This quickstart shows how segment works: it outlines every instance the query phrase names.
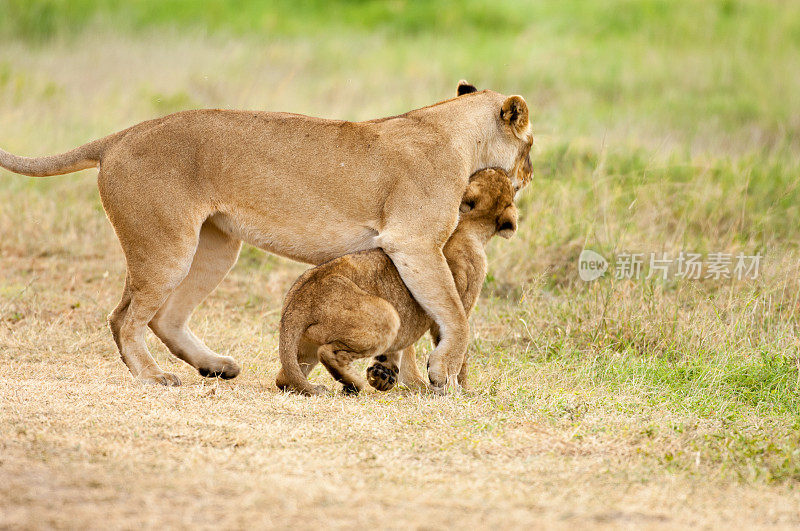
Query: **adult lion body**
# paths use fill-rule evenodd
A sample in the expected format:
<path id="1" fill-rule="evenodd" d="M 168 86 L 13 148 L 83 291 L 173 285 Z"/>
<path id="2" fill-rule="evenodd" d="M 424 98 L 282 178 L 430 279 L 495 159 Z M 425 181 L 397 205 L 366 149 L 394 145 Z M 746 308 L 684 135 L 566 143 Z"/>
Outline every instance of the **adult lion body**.
<path id="1" fill-rule="evenodd" d="M 181 381 L 158 367 L 145 346 L 144 335 L 148 325 L 173 353 L 207 376 L 235 377 L 240 370 L 232 358 L 215 354 L 188 329 L 187 322 L 194 308 L 215 288 L 237 260 L 242 240 L 279 255 L 314 264 L 357 251 L 381 246 L 392 259 L 409 289 L 441 329 L 442 341 L 429 359 L 431 384 L 441 387 L 459 371 L 469 335 L 466 317 L 441 249 L 456 225 L 459 205 L 470 174 L 483 167 L 496 166 L 508 170 L 518 189 L 530 179 L 528 110 L 523 99 L 482 90 L 394 117 L 357 123 L 281 113 L 211 110 L 186 111 L 146 122 L 56 156 L 27 159 L 0 150 L 0 166 L 32 177 L 61 174 L 99 166 L 98 185 L 102 203 L 119 239 L 127 261 L 127 272 L 123 298 L 108 320 L 122 358 L 135 377 L 148 382 L 176 385 Z"/>

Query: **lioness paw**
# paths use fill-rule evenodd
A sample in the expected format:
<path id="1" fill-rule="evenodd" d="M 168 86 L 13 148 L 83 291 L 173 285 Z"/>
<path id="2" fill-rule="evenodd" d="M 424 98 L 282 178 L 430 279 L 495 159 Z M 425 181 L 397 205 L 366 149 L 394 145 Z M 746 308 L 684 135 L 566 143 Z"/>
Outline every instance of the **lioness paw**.
<path id="1" fill-rule="evenodd" d="M 427 368 L 428 378 L 433 391 L 437 394 L 446 394 L 451 377 L 448 373 L 446 365 L 441 363 L 432 362 L 430 357 L 427 363 Z"/>
<path id="2" fill-rule="evenodd" d="M 236 377 L 241 371 L 237 363 L 231 357 L 220 357 L 220 359 L 215 361 L 213 364 L 205 367 L 198 367 L 197 370 L 200 375 L 207 378 L 216 377 L 224 379 L 231 379 Z"/>
<path id="3" fill-rule="evenodd" d="M 137 379 L 143 383 L 152 385 L 175 386 L 180 386 L 181 382 L 178 376 L 172 373 L 164 372 L 153 373 L 155 374 L 143 375 L 139 375 Z"/>

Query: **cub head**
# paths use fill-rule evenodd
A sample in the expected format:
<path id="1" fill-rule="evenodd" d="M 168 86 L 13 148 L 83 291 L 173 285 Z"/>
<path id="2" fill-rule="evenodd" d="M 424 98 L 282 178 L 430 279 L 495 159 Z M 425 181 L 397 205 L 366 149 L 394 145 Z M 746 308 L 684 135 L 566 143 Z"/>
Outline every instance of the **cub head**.
<path id="1" fill-rule="evenodd" d="M 468 186 L 462 198 L 460 209 L 460 224 L 478 229 L 487 242 L 495 234 L 507 239 L 512 237 L 517 228 L 517 209 L 514 203 L 515 192 L 507 173 L 499 168 L 488 168 L 477 172 L 472 175 Z"/>
<path id="2" fill-rule="evenodd" d="M 516 192 L 525 187 L 532 179 L 533 173 L 530 153 L 533 143 L 528 105 L 521 96 L 515 95 L 507 97 L 492 91 L 482 91 L 484 105 L 488 105 L 493 124 L 485 130 L 485 138 L 479 143 L 478 150 L 479 166 L 505 168 Z M 478 92 L 477 87 L 463 80 L 457 85 L 457 96 L 460 97 Z"/>

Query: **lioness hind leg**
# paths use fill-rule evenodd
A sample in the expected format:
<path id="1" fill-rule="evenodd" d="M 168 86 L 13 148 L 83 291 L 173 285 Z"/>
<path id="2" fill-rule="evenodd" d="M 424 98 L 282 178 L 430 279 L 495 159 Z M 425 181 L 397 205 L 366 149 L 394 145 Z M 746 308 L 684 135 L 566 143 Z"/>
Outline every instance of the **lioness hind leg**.
<path id="1" fill-rule="evenodd" d="M 131 301 L 130 280 L 126 273 L 125 283 L 121 300 L 117 306 L 107 318 L 109 327 L 111 330 L 113 338 L 120 352 L 122 351 L 122 348 L 120 340 L 120 327 Z"/>
<path id="2" fill-rule="evenodd" d="M 212 222 L 207 220 L 202 224 L 197 248 L 188 274 L 162 305 L 149 325 L 152 330 L 174 355 L 196 368 L 202 376 L 228 379 L 236 377 L 241 370 L 233 358 L 216 354 L 188 329 L 188 321 L 195 308 L 214 290 L 236 262 L 241 246 L 241 242 L 219 230 Z"/>
<path id="3" fill-rule="evenodd" d="M 109 324 L 123 360 L 133 375 L 142 382 L 166 385 L 180 385 L 180 380 L 176 375 L 162 371 L 150 354 L 144 340 L 147 324 L 170 294 L 186 275 L 193 246 L 189 241 L 184 241 L 182 246 L 177 246 L 174 251 L 183 255 L 186 266 L 180 267 L 181 259 L 163 257 L 164 261 L 152 261 L 129 264 L 125 291 L 119 305 L 109 317 Z"/>
<path id="4" fill-rule="evenodd" d="M 180 379 L 174 374 L 162 371 L 158 366 L 143 343 L 143 338 L 137 337 L 136 333 L 131 331 L 134 325 L 128 317 L 133 299 L 130 279 L 127 274 L 121 301 L 108 317 L 108 323 L 122 360 L 130 370 L 134 377 L 146 383 L 152 383 L 170 386 L 180 385 Z M 123 335 L 123 326 L 126 322 L 128 324 L 127 333 Z M 133 309 L 139 309 L 134 304 Z"/>

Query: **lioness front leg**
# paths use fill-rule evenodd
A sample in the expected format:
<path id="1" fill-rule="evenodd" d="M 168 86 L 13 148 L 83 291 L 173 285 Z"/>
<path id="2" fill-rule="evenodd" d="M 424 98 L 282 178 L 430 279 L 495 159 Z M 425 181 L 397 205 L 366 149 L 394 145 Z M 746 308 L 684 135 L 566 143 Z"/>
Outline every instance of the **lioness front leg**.
<path id="1" fill-rule="evenodd" d="M 442 332 L 441 341 L 434 351 L 430 354 L 428 376 L 431 383 L 435 388 L 441 389 L 456 383 L 456 376 L 460 370 L 469 339 L 469 327 L 465 311 L 455 285 L 454 279 L 440 248 L 433 243 L 426 245 L 415 244 L 398 245 L 394 243 L 382 243 L 382 246 L 392 260 L 406 286 L 419 304 L 437 324 Z"/>
<path id="2" fill-rule="evenodd" d="M 467 389 L 467 384 L 469 368 L 469 353 L 468 349 L 465 353 L 463 361 L 459 372 L 457 378 L 458 383 L 461 388 L 465 390 Z M 430 331 L 431 336 L 434 346 L 438 345 L 441 339 L 440 332 L 438 326 L 434 324 L 431 328 Z M 412 369 L 418 373 L 418 369 L 414 363 Z"/>

